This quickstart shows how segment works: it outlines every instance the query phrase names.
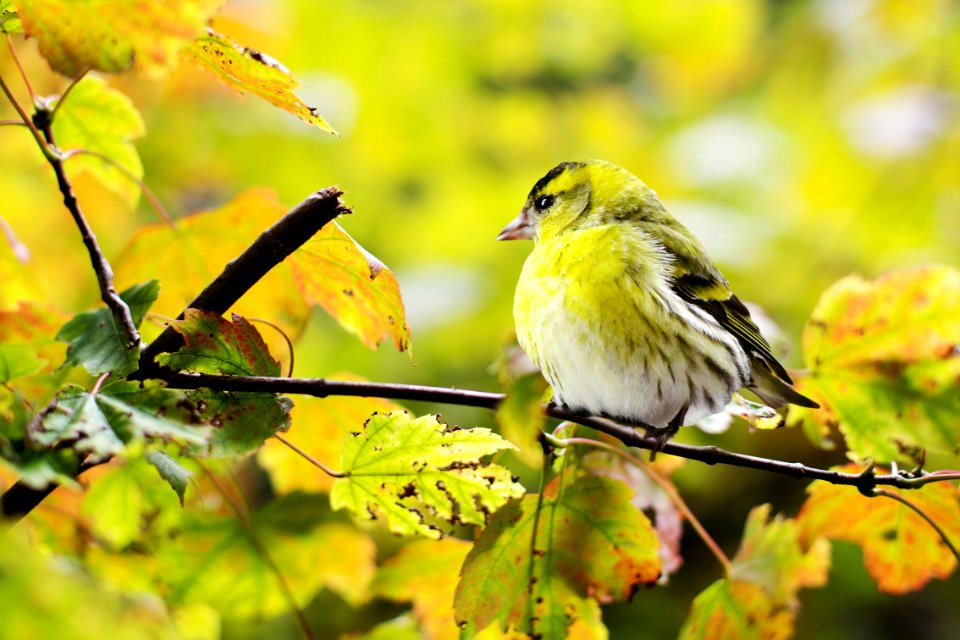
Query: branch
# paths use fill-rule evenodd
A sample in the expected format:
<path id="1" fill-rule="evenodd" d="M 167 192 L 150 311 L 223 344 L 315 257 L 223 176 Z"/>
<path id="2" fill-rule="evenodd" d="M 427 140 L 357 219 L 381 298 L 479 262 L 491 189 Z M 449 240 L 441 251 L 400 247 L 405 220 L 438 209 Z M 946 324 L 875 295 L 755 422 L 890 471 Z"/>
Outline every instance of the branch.
<path id="1" fill-rule="evenodd" d="M 113 273 L 110 265 L 103 253 L 93 232 L 82 211 L 65 172 L 62 156 L 57 152 L 45 156 L 55 173 L 64 204 L 71 214 L 80 231 L 98 281 L 101 298 L 110 310 L 115 322 L 126 338 L 127 348 L 137 346 L 141 343 L 139 333 L 134 322 L 129 308 L 120 297 L 113 284 Z M 52 128 L 51 112 L 40 108 L 35 113 L 35 120 L 46 142 L 44 148 L 48 150 L 56 149 Z"/>
<path id="2" fill-rule="evenodd" d="M 319 229 L 339 215 L 352 213 L 339 199 L 343 192 L 332 186 L 320 190 L 310 195 L 259 236 L 242 254 L 227 264 L 222 271 L 187 307 L 223 314 L 269 271 L 314 235 Z M 160 368 L 153 360 L 158 354 L 176 351 L 183 343 L 182 336 L 169 326 L 141 353 L 140 370 L 130 378 L 143 379 L 157 375 Z M 185 317 L 182 311 L 178 319 Z"/>
<path id="3" fill-rule="evenodd" d="M 167 370 L 158 372 L 157 378 L 166 382 L 168 387 L 178 389 L 206 388 L 219 391 L 253 391 L 286 394 L 310 395 L 315 397 L 346 396 L 372 397 L 429 402 L 494 409 L 504 400 L 504 394 L 476 391 L 403 384 L 333 380 L 322 378 L 285 378 L 246 376 L 229 376 L 172 372 Z M 667 442 L 662 449 L 662 453 L 710 464 L 723 464 L 760 470 L 799 479 L 822 480 L 832 484 L 855 486 L 867 492 L 878 486 L 887 485 L 912 490 L 933 481 L 952 479 L 952 476 L 929 474 L 917 477 L 900 474 L 857 474 L 840 472 L 727 451 L 714 446 L 698 446 Z M 629 446 L 651 450 L 661 446 L 656 438 L 649 437 L 637 430 L 602 418 L 585 416 L 554 406 L 545 406 L 546 415 L 587 426 L 612 436 Z"/>

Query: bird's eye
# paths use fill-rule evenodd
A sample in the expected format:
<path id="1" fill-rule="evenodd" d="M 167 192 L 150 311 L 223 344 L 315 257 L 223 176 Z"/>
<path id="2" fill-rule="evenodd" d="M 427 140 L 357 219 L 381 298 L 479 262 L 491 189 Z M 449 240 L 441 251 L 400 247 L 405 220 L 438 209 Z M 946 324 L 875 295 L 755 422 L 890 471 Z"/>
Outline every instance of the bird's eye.
<path id="1" fill-rule="evenodd" d="M 553 205 L 554 201 L 554 197 L 550 195 L 544 195 L 537 199 L 536 204 L 537 209 L 544 211 L 548 209 Z"/>

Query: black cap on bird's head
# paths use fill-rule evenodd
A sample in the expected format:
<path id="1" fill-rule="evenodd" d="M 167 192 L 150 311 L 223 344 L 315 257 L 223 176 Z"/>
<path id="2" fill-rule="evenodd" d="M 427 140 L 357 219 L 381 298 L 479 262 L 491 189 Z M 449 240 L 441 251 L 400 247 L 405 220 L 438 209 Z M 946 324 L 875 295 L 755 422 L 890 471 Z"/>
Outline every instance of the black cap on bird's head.
<path id="1" fill-rule="evenodd" d="M 535 183 L 528 196 L 524 206 L 519 215 L 504 228 L 498 236 L 496 240 L 530 239 L 536 236 L 537 218 L 552 207 L 558 194 L 566 191 L 566 187 L 558 190 L 554 184 L 559 177 L 584 167 L 587 163 L 583 162 L 562 162 L 553 168 L 545 175 Z"/>

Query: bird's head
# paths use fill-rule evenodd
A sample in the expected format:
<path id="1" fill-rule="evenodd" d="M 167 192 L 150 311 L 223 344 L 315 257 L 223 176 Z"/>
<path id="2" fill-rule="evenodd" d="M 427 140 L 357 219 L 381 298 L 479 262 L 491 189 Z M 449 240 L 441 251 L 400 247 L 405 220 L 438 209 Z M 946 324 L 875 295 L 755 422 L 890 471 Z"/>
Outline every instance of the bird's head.
<path id="1" fill-rule="evenodd" d="M 641 181 L 623 168 L 602 160 L 590 160 L 581 162 L 564 162 L 553 168 L 533 186 L 520 213 L 498 236 L 497 240 L 530 239 L 543 239 L 573 230 L 642 216 L 645 202 L 656 201 L 656 195 Z"/>

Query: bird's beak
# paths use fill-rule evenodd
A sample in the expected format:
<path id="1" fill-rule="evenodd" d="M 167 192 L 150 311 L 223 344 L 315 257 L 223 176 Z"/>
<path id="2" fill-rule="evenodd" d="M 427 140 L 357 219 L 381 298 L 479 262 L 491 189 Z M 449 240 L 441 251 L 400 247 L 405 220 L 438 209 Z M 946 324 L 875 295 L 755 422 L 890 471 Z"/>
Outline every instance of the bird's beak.
<path id="1" fill-rule="evenodd" d="M 504 228 L 496 238 L 498 240 L 504 240 L 527 239 L 533 238 L 535 234 L 535 228 L 529 221 L 525 211 L 521 211 L 521 213 Z"/>

